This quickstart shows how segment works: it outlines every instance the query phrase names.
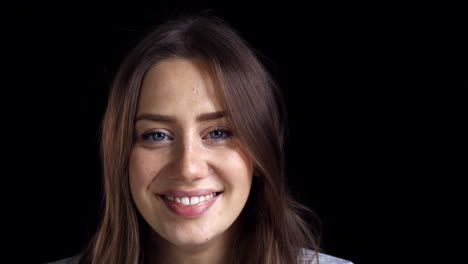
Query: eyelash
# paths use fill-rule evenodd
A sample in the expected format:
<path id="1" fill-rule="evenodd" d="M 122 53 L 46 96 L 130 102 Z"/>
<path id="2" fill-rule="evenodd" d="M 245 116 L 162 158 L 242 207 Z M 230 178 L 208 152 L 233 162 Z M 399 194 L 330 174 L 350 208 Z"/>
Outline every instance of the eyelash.
<path id="1" fill-rule="evenodd" d="M 209 135 L 214 132 L 222 132 L 224 137 L 225 134 L 227 138 L 216 138 L 212 140 L 216 143 L 227 141 L 233 136 L 233 132 L 231 130 L 219 128 L 213 128 L 215 129 L 211 129 L 208 133 Z M 156 144 L 162 144 L 163 140 L 161 141 L 152 140 L 152 135 L 159 133 L 164 135 L 164 138 L 168 137 L 164 132 L 160 131 L 150 131 L 152 132 L 148 132 L 141 135 L 140 138 L 143 142 L 148 142 Z"/>

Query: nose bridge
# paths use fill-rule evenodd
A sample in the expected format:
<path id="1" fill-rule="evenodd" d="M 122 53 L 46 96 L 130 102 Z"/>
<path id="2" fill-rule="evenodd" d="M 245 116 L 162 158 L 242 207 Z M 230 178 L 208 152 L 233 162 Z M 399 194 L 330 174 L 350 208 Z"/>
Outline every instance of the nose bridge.
<path id="1" fill-rule="evenodd" d="M 178 142 L 177 151 L 177 155 L 175 156 L 177 169 L 174 173 L 174 177 L 186 181 L 192 181 L 205 176 L 206 158 L 206 154 L 201 143 L 201 138 L 195 133 L 189 133 L 179 138 Z"/>

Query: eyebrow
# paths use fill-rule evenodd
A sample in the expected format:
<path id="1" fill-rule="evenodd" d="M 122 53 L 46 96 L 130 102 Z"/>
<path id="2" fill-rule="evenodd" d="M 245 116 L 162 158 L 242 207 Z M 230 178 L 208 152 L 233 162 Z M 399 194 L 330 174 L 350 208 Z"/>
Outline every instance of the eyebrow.
<path id="1" fill-rule="evenodd" d="M 177 122 L 177 121 L 176 117 L 158 114 L 143 113 L 143 114 L 138 115 L 135 121 L 136 122 L 140 120 L 148 120 L 156 122 L 173 123 Z M 219 112 L 205 113 L 198 116 L 197 115 L 196 121 L 199 122 L 213 120 L 222 118 L 227 116 L 227 115 L 226 111 L 217 111 Z"/>

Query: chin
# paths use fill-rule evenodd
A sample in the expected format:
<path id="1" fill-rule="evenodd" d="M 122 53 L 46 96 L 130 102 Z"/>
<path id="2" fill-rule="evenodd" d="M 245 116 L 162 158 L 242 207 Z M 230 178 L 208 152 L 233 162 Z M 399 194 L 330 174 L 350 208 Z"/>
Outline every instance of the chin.
<path id="1" fill-rule="evenodd" d="M 188 232 L 177 232 L 171 236 L 167 239 L 170 243 L 177 247 L 182 248 L 198 248 L 210 243 L 212 241 L 215 236 L 211 234 L 203 234 L 202 232 L 198 233 Z M 176 233 L 181 233 L 179 234 Z"/>

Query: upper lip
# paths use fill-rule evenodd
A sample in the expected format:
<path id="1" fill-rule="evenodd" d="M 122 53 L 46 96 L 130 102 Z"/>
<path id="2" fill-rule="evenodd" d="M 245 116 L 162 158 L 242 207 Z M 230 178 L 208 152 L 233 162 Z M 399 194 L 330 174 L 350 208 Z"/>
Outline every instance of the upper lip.
<path id="1" fill-rule="evenodd" d="M 192 197 L 203 196 L 208 195 L 212 193 L 221 192 L 221 191 L 213 189 L 198 189 L 194 190 L 170 190 L 159 193 L 158 194 L 158 195 L 162 195 L 176 197 Z"/>

